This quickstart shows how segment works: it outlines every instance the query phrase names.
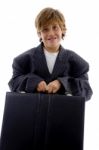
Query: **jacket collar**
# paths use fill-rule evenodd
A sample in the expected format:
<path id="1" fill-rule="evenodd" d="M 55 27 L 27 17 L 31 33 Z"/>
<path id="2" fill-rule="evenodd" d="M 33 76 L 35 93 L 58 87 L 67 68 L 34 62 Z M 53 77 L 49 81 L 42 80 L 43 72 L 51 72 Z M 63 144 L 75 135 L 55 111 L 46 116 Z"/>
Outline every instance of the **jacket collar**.
<path id="1" fill-rule="evenodd" d="M 44 68 L 42 69 L 45 69 L 45 73 L 47 71 L 49 75 L 51 75 L 53 77 L 57 77 L 60 71 L 64 69 L 65 68 L 66 58 L 65 56 L 65 60 L 64 58 L 64 54 L 66 56 L 66 51 L 60 44 L 60 48 L 59 53 L 56 60 L 53 70 L 52 74 L 50 74 L 50 73 L 47 66 L 46 60 L 43 49 L 43 43 L 42 43 L 37 47 L 38 51 L 39 51 L 38 56 L 41 60 L 44 66 L 43 65 Z"/>
<path id="2" fill-rule="evenodd" d="M 61 45 L 60 44 L 59 52 L 59 56 L 58 57 L 60 61 L 63 61 L 64 53 L 66 54 L 66 49 L 63 49 L 65 48 Z M 44 55 L 43 46 L 43 41 L 41 44 L 40 43 L 38 47 L 37 47 L 40 55 Z"/>

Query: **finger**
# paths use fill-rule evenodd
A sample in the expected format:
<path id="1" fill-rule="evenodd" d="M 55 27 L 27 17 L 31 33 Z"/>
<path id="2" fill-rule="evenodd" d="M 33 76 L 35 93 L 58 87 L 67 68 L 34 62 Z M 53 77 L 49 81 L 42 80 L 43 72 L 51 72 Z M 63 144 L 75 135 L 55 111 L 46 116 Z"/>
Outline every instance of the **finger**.
<path id="1" fill-rule="evenodd" d="M 48 89 L 48 93 L 52 93 L 53 90 L 52 87 L 49 87 Z"/>
<path id="2" fill-rule="evenodd" d="M 46 84 L 46 90 L 47 92 L 49 88 Z"/>
<path id="3" fill-rule="evenodd" d="M 37 88 L 37 91 L 40 92 L 41 91 L 40 88 Z"/>
<path id="4" fill-rule="evenodd" d="M 58 90 L 57 89 L 53 89 L 53 93 L 56 93 Z"/>

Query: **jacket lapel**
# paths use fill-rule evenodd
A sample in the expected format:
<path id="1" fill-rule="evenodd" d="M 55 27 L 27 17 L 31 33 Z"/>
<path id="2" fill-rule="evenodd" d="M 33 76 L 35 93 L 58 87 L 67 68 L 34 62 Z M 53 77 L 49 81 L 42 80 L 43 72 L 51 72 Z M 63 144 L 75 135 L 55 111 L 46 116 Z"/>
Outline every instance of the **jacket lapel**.
<path id="1" fill-rule="evenodd" d="M 39 52 L 37 58 L 38 56 L 39 61 L 40 71 L 44 73 L 46 77 L 47 75 L 49 77 L 51 75 L 48 69 L 46 59 L 44 54 L 43 47 L 41 44 L 38 50 Z"/>
<path id="2" fill-rule="evenodd" d="M 64 57 L 66 53 L 66 50 L 61 47 L 60 50 L 60 51 L 56 59 L 56 61 L 53 69 L 52 76 L 55 77 L 59 76 L 59 73 L 60 75 L 62 71 L 63 72 L 66 67 L 66 61 L 65 59 L 64 61 Z M 66 56 L 65 58 L 66 59 Z"/>
<path id="3" fill-rule="evenodd" d="M 42 43 L 38 48 L 38 52 L 39 50 L 37 58 L 39 59 L 39 63 L 41 75 L 43 72 L 44 76 L 45 76 L 49 78 L 49 77 L 53 79 L 57 78 L 62 72 L 63 74 L 63 72 L 66 67 L 66 57 L 64 57 L 66 54 L 66 50 L 61 46 L 60 45 L 60 50 L 58 56 L 57 56 L 55 64 L 53 69 L 52 74 L 50 73 L 47 65 L 46 59 L 44 53 Z"/>

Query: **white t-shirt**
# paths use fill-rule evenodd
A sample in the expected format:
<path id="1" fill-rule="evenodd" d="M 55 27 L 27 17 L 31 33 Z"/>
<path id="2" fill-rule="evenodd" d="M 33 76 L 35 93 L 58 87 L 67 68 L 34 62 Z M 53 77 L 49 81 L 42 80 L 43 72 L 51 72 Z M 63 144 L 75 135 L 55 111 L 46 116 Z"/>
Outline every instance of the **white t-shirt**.
<path id="1" fill-rule="evenodd" d="M 45 49 L 44 48 L 44 52 L 47 64 L 48 68 L 50 73 L 52 73 L 55 63 L 57 56 L 59 52 L 60 51 L 56 52 L 49 52 Z"/>

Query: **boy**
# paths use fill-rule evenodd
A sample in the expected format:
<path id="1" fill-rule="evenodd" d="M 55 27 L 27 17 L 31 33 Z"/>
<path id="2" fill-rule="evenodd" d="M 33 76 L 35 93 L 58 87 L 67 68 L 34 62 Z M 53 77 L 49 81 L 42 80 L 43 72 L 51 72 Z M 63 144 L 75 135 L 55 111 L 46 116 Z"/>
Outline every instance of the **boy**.
<path id="1" fill-rule="evenodd" d="M 90 99 L 92 95 L 92 90 L 89 84 L 87 72 L 89 71 L 89 66 L 87 62 L 77 54 L 74 52 L 70 50 L 66 49 L 64 49 L 60 43 L 61 43 L 61 39 L 63 39 L 65 35 L 66 31 L 65 19 L 64 18 L 63 14 L 59 11 L 55 9 L 51 8 L 44 8 L 44 9 L 40 11 L 35 20 L 35 24 L 40 41 L 40 45 L 31 49 L 16 57 L 13 62 L 13 75 L 9 83 L 10 90 L 15 92 L 19 92 L 23 91 L 31 93 L 35 92 L 52 93 L 65 94 L 69 94 L 75 96 L 84 96 L 86 100 Z"/>

